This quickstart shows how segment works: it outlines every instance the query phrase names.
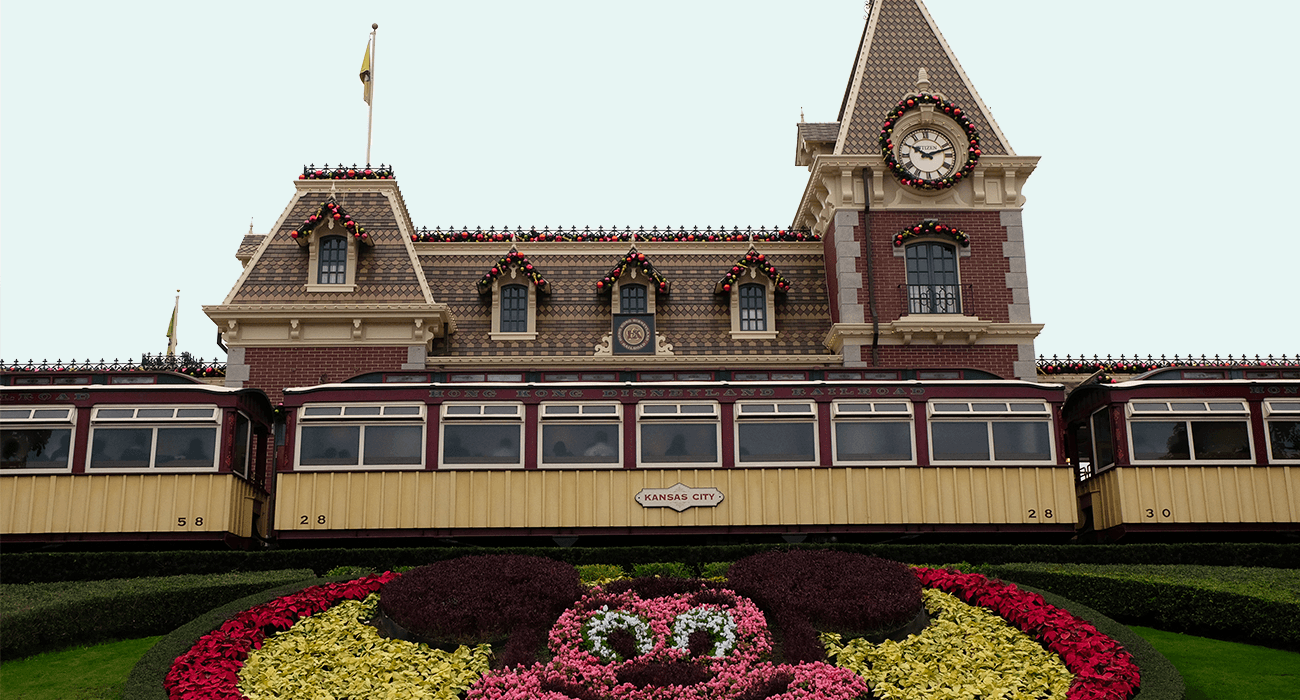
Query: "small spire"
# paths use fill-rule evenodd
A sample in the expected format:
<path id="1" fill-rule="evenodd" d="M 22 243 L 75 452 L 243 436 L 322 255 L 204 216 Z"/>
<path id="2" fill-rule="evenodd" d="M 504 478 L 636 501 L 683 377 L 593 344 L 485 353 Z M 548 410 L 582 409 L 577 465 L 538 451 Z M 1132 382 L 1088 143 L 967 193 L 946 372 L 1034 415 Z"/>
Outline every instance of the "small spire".
<path id="1" fill-rule="evenodd" d="M 915 85 L 916 91 L 919 93 L 928 93 L 930 89 L 930 82 L 927 70 L 922 66 L 918 71 L 917 79 Z"/>
<path id="2" fill-rule="evenodd" d="M 250 218 L 249 235 L 253 235 L 253 220 L 254 219 Z"/>
<path id="3" fill-rule="evenodd" d="M 800 123 L 805 123 L 805 119 L 804 110 L 801 106 L 800 119 Z"/>

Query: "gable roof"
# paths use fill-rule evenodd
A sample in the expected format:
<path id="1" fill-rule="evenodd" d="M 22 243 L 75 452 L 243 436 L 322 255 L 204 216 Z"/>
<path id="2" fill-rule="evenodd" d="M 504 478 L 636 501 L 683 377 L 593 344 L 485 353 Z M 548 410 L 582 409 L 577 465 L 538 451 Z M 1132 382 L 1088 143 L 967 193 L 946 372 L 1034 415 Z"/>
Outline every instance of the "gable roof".
<path id="1" fill-rule="evenodd" d="M 875 0 L 863 35 L 838 118 L 840 125 L 835 153 L 853 155 L 880 153 L 878 138 L 885 115 L 905 95 L 915 90 L 918 70 L 925 67 L 929 76 L 931 93 L 939 93 L 962 108 L 975 122 L 983 153 L 990 155 L 1015 155 L 1013 151 L 940 32 L 921 0 Z"/>

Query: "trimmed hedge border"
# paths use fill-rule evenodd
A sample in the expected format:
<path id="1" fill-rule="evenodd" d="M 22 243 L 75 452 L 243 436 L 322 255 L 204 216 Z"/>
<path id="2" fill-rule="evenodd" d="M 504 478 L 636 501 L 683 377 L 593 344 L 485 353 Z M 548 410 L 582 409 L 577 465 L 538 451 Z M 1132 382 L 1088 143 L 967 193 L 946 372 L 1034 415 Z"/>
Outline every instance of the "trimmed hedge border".
<path id="1" fill-rule="evenodd" d="M 218 628 L 226 621 L 238 613 L 253 607 L 302 590 L 311 586 L 334 582 L 345 582 L 358 577 L 345 576 L 339 577 L 310 579 L 253 594 L 211 610 L 195 618 L 166 635 L 141 658 L 133 668 L 127 680 L 121 700 L 169 700 L 163 684 L 165 678 L 176 659 L 191 649 L 201 637 Z"/>
<path id="2" fill-rule="evenodd" d="M 219 627 L 237 613 L 314 585 L 352 580 L 352 575 L 304 581 L 254 594 L 207 612 L 168 634 L 146 653 L 130 672 L 121 700 L 169 700 L 162 683 L 176 658 L 189 651 L 200 638 Z M 1094 625 L 1099 631 L 1119 641 L 1132 656 L 1141 670 L 1142 686 L 1132 700 L 1185 700 L 1184 681 L 1174 666 L 1145 640 L 1121 624 L 1092 608 L 1049 592 L 1017 583 L 1020 588 L 1042 595 L 1048 604 L 1064 609 Z"/>
<path id="3" fill-rule="evenodd" d="M 1046 571 L 1012 565 L 974 566 L 981 573 L 1046 589 L 1093 607 L 1109 616 L 1135 624 L 1148 625 L 1159 629 L 1296 651 L 1300 651 L 1300 631 L 1294 623 L 1300 619 L 1300 603 L 1272 601 L 1231 592 L 1210 590 L 1186 584 L 1145 581 L 1081 572 Z"/>
<path id="4" fill-rule="evenodd" d="M 201 574 L 310 568 L 319 576 L 338 566 L 360 566 L 380 570 L 402 566 L 416 566 L 472 554 L 517 554 L 546 557 L 574 564 L 615 564 L 633 572 L 637 564 L 670 561 L 684 563 L 698 576 L 701 564 L 735 560 L 774 549 L 827 549 L 864 554 L 913 564 L 969 561 L 976 564 L 1001 564 L 1017 562 L 1119 564 L 1189 564 L 1300 569 L 1300 543 L 1195 543 L 1187 544 L 1079 545 L 921 544 L 837 544 L 576 548 L 540 547 L 483 548 L 457 547 L 287 549 L 255 551 L 79 552 L 0 553 L 0 583 L 26 583 L 187 574 Z"/>
<path id="5" fill-rule="evenodd" d="M 227 574 L 216 577 L 194 575 L 123 579 L 96 584 L 65 585 L 55 594 L 29 596 L 28 601 L 34 601 L 28 607 L 6 611 L 0 616 L 5 630 L 0 643 L 0 656 L 6 660 L 76 645 L 165 634 L 218 603 L 238 599 L 271 586 L 278 586 L 312 577 L 310 569 Z M 23 590 L 7 590 L 8 604 L 23 604 Z"/>

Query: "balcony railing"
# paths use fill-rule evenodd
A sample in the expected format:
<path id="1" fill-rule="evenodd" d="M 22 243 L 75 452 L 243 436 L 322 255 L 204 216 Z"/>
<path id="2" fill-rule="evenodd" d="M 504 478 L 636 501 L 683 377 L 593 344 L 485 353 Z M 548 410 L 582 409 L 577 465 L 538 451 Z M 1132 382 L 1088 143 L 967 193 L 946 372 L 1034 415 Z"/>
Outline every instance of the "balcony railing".
<path id="1" fill-rule="evenodd" d="M 962 298 L 965 297 L 968 308 L 972 302 L 973 286 L 969 284 L 963 285 L 912 285 L 904 284 L 898 286 L 900 298 L 905 302 L 908 314 L 962 314 Z"/>

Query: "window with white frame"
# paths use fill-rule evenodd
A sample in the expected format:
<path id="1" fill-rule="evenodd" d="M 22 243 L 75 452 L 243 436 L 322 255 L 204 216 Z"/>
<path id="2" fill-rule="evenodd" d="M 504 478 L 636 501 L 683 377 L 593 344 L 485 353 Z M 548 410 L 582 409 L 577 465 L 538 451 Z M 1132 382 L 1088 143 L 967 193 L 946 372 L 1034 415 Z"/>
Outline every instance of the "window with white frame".
<path id="1" fill-rule="evenodd" d="M 740 285 L 739 295 L 740 331 L 767 331 L 767 290 L 764 285 L 756 283 Z"/>
<path id="2" fill-rule="evenodd" d="M 1269 400 L 1264 402 L 1266 421 L 1266 428 L 1269 439 L 1270 459 L 1274 461 L 1300 461 L 1300 400 Z"/>
<path id="3" fill-rule="evenodd" d="M 70 471 L 71 459 L 76 410 L 71 407 L 7 407 L 0 410 L 0 471 Z"/>
<path id="4" fill-rule="evenodd" d="M 132 470 L 147 469 L 216 470 L 218 466 L 216 455 L 219 440 L 221 411 L 215 406 L 99 406 L 92 410 L 88 470 Z"/>
<path id="5" fill-rule="evenodd" d="M 441 405 L 441 466 L 450 468 L 523 468 L 522 446 L 524 409 L 521 403 L 472 403 L 448 402 Z"/>
<path id="6" fill-rule="evenodd" d="M 810 465 L 818 463 L 817 424 L 816 404 L 812 402 L 773 402 L 743 401 L 735 404 L 735 439 L 736 463 L 740 466 L 769 465 Z"/>
<path id="7" fill-rule="evenodd" d="M 717 403 L 703 403 L 641 402 L 638 407 L 639 464 L 643 466 L 674 466 L 686 464 L 698 466 L 720 466 L 720 409 Z"/>
<path id="8" fill-rule="evenodd" d="M 1249 425 L 1249 410 L 1245 401 L 1237 400 L 1188 400 L 1152 401 L 1136 400 L 1128 403 L 1126 409 L 1133 462 L 1174 461 L 1212 461 L 1251 462 L 1252 449 Z"/>
<path id="9" fill-rule="evenodd" d="M 298 467 L 305 469 L 413 469 L 423 467 L 425 448 L 425 406 L 420 403 L 322 403 L 304 405 L 298 412 Z"/>
<path id="10" fill-rule="evenodd" d="M 927 403 L 931 462 L 997 462 L 1050 463 L 1054 461 L 1053 423 L 1047 402 L 987 401 L 954 401 L 937 400 Z"/>
<path id="11" fill-rule="evenodd" d="M 567 403 L 543 403 L 540 408 L 540 466 L 545 467 L 616 467 L 620 465 L 621 445 L 622 406 L 618 403 Z"/>
<path id="12" fill-rule="evenodd" d="M 319 265 L 317 283 L 322 285 L 329 284 L 344 284 L 346 280 L 347 258 L 347 239 L 339 234 L 332 236 L 326 236 L 320 239 Z"/>
<path id="13" fill-rule="evenodd" d="M 619 284 L 619 314 L 644 314 L 649 313 L 649 298 L 646 285 L 637 283 Z"/>
<path id="14" fill-rule="evenodd" d="M 536 286 L 525 277 L 518 275 L 519 271 L 512 267 L 507 274 L 494 281 L 493 285 L 492 322 L 490 335 L 493 340 L 532 340 L 536 338 L 536 320 L 538 293 Z"/>
<path id="15" fill-rule="evenodd" d="M 875 401 L 843 400 L 832 402 L 832 445 L 834 453 L 834 464 L 911 464 L 915 462 L 913 409 L 911 401 Z"/>
<path id="16" fill-rule="evenodd" d="M 519 333 L 527 331 L 528 321 L 528 291 L 526 286 L 522 284 L 512 284 L 501 287 L 501 312 L 499 330 L 503 333 Z"/>

